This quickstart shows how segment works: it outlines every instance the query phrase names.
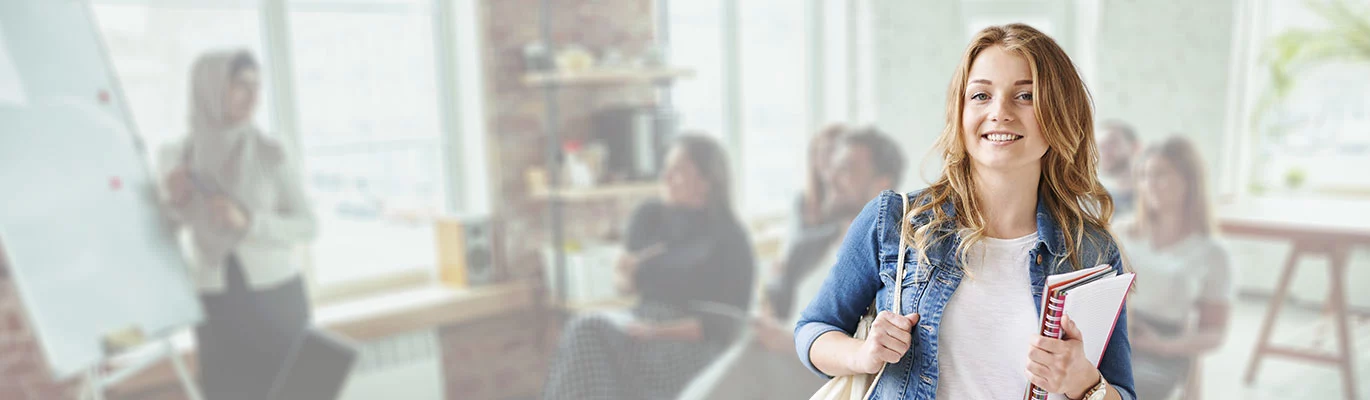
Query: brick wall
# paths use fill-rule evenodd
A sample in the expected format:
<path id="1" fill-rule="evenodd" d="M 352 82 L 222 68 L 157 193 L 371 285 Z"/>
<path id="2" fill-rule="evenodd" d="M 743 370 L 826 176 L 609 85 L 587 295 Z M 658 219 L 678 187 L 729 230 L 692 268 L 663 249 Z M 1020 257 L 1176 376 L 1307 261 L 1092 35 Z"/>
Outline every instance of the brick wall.
<path id="1" fill-rule="evenodd" d="M 56 382 L 51 378 L 37 342 L 25 316 L 14 283 L 5 272 L 0 272 L 0 400 L 47 400 L 75 398 L 78 385 L 73 382 Z M 4 271 L 4 266 L 0 265 L 0 271 Z M 0 263 L 4 256 L 0 253 Z"/>
<path id="2" fill-rule="evenodd" d="M 525 44 L 541 40 L 539 0 L 484 0 L 480 4 L 482 26 L 486 123 L 492 149 L 491 172 L 498 182 L 496 208 L 508 238 L 524 238 L 509 241 L 507 260 L 519 260 L 509 265 L 513 277 L 535 276 L 542 263 L 530 255 L 548 243 L 546 204 L 530 198 L 525 177 L 530 168 L 545 168 L 546 123 L 554 123 L 563 138 L 584 138 L 590 134 L 593 112 L 608 106 L 624 104 L 645 104 L 653 101 L 653 91 L 647 86 L 560 88 L 556 97 L 558 117 L 554 122 L 546 119 L 544 89 L 525 85 L 522 52 Z M 548 360 L 555 344 L 557 324 L 547 315 L 535 313 L 441 328 L 440 335 L 448 399 L 488 399 L 539 398 Z M 551 33 L 553 51 L 564 45 L 575 44 L 598 55 L 611 47 L 632 58 L 654 43 L 654 17 L 651 0 L 552 0 Z M 626 214 L 629 203 L 568 206 L 563 214 L 568 237 L 604 233 L 603 221 L 619 220 L 614 216 Z"/>
<path id="3" fill-rule="evenodd" d="M 493 318 L 471 323 L 444 327 L 439 330 L 439 338 L 442 348 L 442 366 L 446 380 L 445 391 L 447 399 L 508 399 L 539 398 L 546 371 L 546 342 L 540 339 L 539 321 L 531 313 Z"/>
<path id="4" fill-rule="evenodd" d="M 539 0 L 485 0 L 481 4 L 484 44 L 483 48 L 487 129 L 494 154 L 491 158 L 493 176 L 498 179 L 496 209 L 510 237 L 532 239 L 507 241 L 511 256 L 537 250 L 546 245 L 548 238 L 546 204 L 529 198 L 525 176 L 530 168 L 545 167 L 546 123 L 544 90 L 523 84 L 525 72 L 522 51 L 526 44 L 540 40 Z M 598 55 L 607 48 L 618 49 L 626 58 L 639 54 L 654 42 L 654 20 L 651 0 L 552 0 L 551 49 L 574 43 Z M 622 104 L 643 104 L 653 101 L 653 91 L 647 86 L 597 86 L 593 88 L 576 87 L 560 88 L 556 99 L 558 110 L 557 127 L 563 138 L 585 138 L 589 133 L 594 112 L 608 106 Z M 564 221 L 572 236 L 618 229 L 602 224 L 625 212 L 619 204 L 567 207 Z M 525 276 L 534 271 L 520 270 L 516 264 L 513 276 Z"/>

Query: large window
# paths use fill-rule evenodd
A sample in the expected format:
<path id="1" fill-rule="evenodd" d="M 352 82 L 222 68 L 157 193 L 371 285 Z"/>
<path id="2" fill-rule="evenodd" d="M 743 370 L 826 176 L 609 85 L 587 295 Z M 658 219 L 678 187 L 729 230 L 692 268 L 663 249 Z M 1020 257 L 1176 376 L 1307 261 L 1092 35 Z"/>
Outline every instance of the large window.
<path id="1" fill-rule="evenodd" d="M 247 49 L 260 56 L 263 42 L 258 10 L 250 3 L 232 3 L 216 7 L 168 6 L 162 3 L 120 1 L 94 4 L 93 9 L 137 127 L 153 156 L 165 144 L 183 137 L 188 131 L 188 95 L 191 65 L 203 52 L 214 49 Z M 265 131 L 275 132 L 271 117 L 273 99 L 270 88 L 274 83 L 272 71 L 264 68 L 262 75 L 263 89 L 256 120 Z"/>
<path id="2" fill-rule="evenodd" d="M 1364 94 L 1370 92 L 1370 52 L 1363 47 L 1363 38 L 1352 33 L 1370 29 L 1370 7 L 1361 2 L 1298 2 L 1272 1 L 1264 4 L 1266 8 L 1256 13 L 1254 44 L 1249 61 L 1252 65 L 1243 117 L 1250 130 L 1238 134 L 1245 138 L 1247 191 L 1258 194 L 1300 192 L 1343 195 L 1370 196 L 1370 176 L 1356 172 L 1370 167 L 1370 101 Z M 1274 70 L 1277 66 L 1289 72 L 1277 75 Z"/>
<path id="3" fill-rule="evenodd" d="M 724 80 L 723 17 L 719 9 L 724 0 L 674 1 L 669 6 L 669 15 L 671 38 L 669 59 L 671 63 L 692 68 L 697 76 L 684 80 L 674 85 L 672 93 L 675 108 L 680 115 L 680 122 L 683 129 L 700 132 L 719 137 L 725 133 L 725 117 L 724 110 L 726 106 Z"/>
<path id="4" fill-rule="evenodd" d="M 301 149 L 307 189 L 320 220 L 320 236 L 309 248 L 306 272 L 315 295 L 326 298 L 344 297 L 363 290 L 429 280 L 436 260 L 433 217 L 442 214 L 483 211 L 486 206 L 481 109 L 477 81 L 479 76 L 472 0 L 245 0 L 213 2 L 194 0 L 94 0 L 94 11 L 142 137 L 153 149 L 185 135 L 187 82 L 192 61 L 207 50 L 245 48 L 260 56 L 264 83 L 258 125 Z M 440 87 L 460 94 L 443 99 Z M 437 24 L 453 28 L 440 35 Z"/>
<path id="5" fill-rule="evenodd" d="M 806 108 L 809 83 L 806 65 L 808 48 L 805 39 L 805 9 L 789 0 L 739 0 L 741 22 L 739 29 L 741 76 L 742 182 L 748 183 L 742 191 L 745 200 L 744 210 L 758 212 L 789 208 L 802 182 L 810 110 Z"/>
<path id="6" fill-rule="evenodd" d="M 432 216 L 441 212 L 444 205 L 443 168 L 435 79 L 435 63 L 431 11 L 424 2 L 349 2 L 293 1 L 289 10 L 290 42 L 298 100 L 300 135 L 309 188 L 320 218 L 320 235 L 313 247 L 313 279 L 322 286 L 370 278 L 405 271 L 424 271 L 435 262 Z"/>
<path id="7" fill-rule="evenodd" d="M 676 84 L 672 95 L 684 129 L 705 131 L 719 135 L 734 155 L 741 209 L 748 215 L 773 214 L 787 210 L 803 181 L 807 138 L 820 126 L 830 122 L 849 122 L 859 114 L 856 85 L 863 82 L 855 76 L 864 64 L 857 62 L 859 50 L 865 48 L 854 39 L 867 37 L 855 33 L 865 26 L 848 19 L 854 6 L 839 0 L 808 0 L 800 2 L 776 0 L 721 0 L 692 2 L 671 2 L 669 10 L 671 63 L 696 70 L 697 76 Z"/>

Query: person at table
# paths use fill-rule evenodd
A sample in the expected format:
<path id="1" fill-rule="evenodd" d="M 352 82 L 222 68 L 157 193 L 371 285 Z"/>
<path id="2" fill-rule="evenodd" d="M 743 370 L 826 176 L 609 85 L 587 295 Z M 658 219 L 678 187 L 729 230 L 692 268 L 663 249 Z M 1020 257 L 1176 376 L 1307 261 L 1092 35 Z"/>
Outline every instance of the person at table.
<path id="1" fill-rule="evenodd" d="M 749 306 L 755 269 L 751 243 L 732 206 L 730 176 L 726 153 L 716 140 L 697 134 L 678 136 L 668 153 L 661 178 L 662 199 L 644 202 L 633 212 L 625 233 L 625 253 L 616 265 L 616 284 L 622 292 L 638 294 L 641 302 L 632 311 L 630 318 L 613 318 L 604 314 L 590 314 L 573 319 L 565 328 L 544 389 L 544 399 L 657 399 L 674 397 L 687 382 L 716 357 L 734 340 Z"/>
<path id="2" fill-rule="evenodd" d="M 1141 154 L 1136 165 L 1138 204 L 1134 220 L 1121 223 L 1118 230 L 1121 243 L 1138 277 L 1135 292 L 1129 297 L 1134 374 L 1138 399 L 1167 399 L 1187 377 L 1194 359 L 1222 345 L 1229 325 L 1231 305 L 1235 296 L 1233 270 L 1230 254 L 1218 240 L 1202 161 L 1193 143 L 1182 137 L 1173 137 L 1148 148 Z"/>

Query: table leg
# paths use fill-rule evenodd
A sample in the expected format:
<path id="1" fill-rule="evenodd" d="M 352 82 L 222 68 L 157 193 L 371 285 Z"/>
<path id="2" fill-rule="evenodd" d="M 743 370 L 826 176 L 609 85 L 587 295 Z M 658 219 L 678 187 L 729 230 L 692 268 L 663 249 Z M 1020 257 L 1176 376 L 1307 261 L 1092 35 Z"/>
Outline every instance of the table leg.
<path id="1" fill-rule="evenodd" d="M 1345 398 L 1349 400 L 1355 400 L 1359 394 L 1356 388 L 1356 377 L 1354 373 L 1355 353 L 1352 347 L 1353 343 L 1350 339 L 1350 331 L 1348 317 L 1348 310 L 1345 292 L 1345 275 L 1348 256 L 1348 246 L 1343 245 L 1335 247 L 1330 253 L 1329 274 L 1330 279 L 1328 305 L 1334 311 L 1332 316 L 1335 327 L 1338 354 L 1340 358 L 1339 366 L 1341 371 Z"/>
<path id="2" fill-rule="evenodd" d="M 1296 242 L 1290 252 L 1280 278 L 1276 285 L 1276 292 L 1269 303 L 1253 353 L 1252 358 L 1249 362 L 1244 379 L 1245 383 L 1249 385 L 1253 382 L 1260 363 L 1267 349 L 1270 337 L 1274 327 L 1274 323 L 1285 300 L 1292 282 L 1294 272 L 1299 259 L 1304 251 L 1304 245 L 1300 242 Z"/>

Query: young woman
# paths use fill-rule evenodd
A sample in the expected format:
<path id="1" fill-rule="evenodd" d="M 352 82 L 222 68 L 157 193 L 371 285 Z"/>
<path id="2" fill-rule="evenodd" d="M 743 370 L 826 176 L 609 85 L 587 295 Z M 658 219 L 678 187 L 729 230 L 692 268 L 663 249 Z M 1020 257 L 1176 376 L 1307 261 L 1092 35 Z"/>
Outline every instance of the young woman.
<path id="1" fill-rule="evenodd" d="M 580 317 L 566 325 L 544 389 L 544 399 L 654 399 L 675 397 L 681 388 L 733 341 L 743 321 L 734 316 L 744 314 L 749 305 L 755 267 L 750 242 L 732 207 L 727 158 L 721 146 L 711 138 L 694 134 L 680 136 L 669 150 L 661 177 L 662 199 L 641 204 L 631 216 L 625 234 L 625 254 L 616 265 L 619 290 L 639 294 L 639 304 L 633 309 L 631 322 L 597 313 Z M 722 307 L 730 312 L 715 312 Z"/>
<path id="2" fill-rule="evenodd" d="M 1231 302 L 1235 296 L 1233 273 L 1229 253 L 1215 238 L 1216 231 L 1208 199 L 1201 158 L 1191 142 L 1181 137 L 1173 137 L 1159 144 L 1151 146 L 1142 154 L 1136 167 L 1139 206 L 1134 221 L 1119 225 L 1120 239 L 1141 279 L 1130 303 L 1134 318 L 1131 328 L 1137 393 L 1141 399 L 1167 399 L 1188 375 L 1193 361 L 1198 356 L 1223 344 L 1230 314 Z"/>
<path id="3" fill-rule="evenodd" d="M 788 241 L 782 249 L 780 258 L 771 264 L 764 283 L 764 301 L 759 304 L 782 320 L 797 311 L 792 309 L 793 288 L 802 277 L 817 267 L 818 261 L 832 244 L 839 240 L 843 229 L 848 225 L 853 214 L 842 215 L 844 210 L 834 208 L 830 199 L 834 193 L 832 185 L 833 158 L 842 139 L 849 135 L 849 128 L 841 124 L 830 124 L 813 135 L 808 144 L 805 186 L 795 202 L 787 237 Z M 784 340 L 787 354 L 790 340 Z"/>
<path id="4" fill-rule="evenodd" d="M 182 141 L 163 149 L 160 164 L 169 169 L 164 178 L 167 204 L 174 218 L 189 229 L 192 239 L 196 275 L 206 319 L 196 330 L 199 370 L 206 400 L 266 398 L 287 356 L 291 344 L 304 333 L 310 322 L 308 298 L 297 266 L 292 260 L 294 250 L 314 237 L 317 223 L 305 196 L 296 161 L 282 143 L 264 134 L 252 122 L 260 84 L 256 60 L 245 51 L 207 53 L 199 58 L 192 69 L 189 135 Z"/>
<path id="5" fill-rule="evenodd" d="M 1036 330 L 1045 276 L 1107 263 L 1122 272 L 1120 256 L 1108 227 L 1113 204 L 1096 177 L 1097 154 L 1088 92 L 1067 55 L 1052 39 L 1025 24 L 982 29 L 971 42 L 957 69 L 948 92 L 947 127 L 937 143 L 944 161 L 942 175 L 932 186 L 910 195 L 910 212 L 904 216 L 900 195 L 888 191 L 868 204 L 850 228 L 834 268 L 796 326 L 795 345 L 803 364 L 823 376 L 885 372 L 875 386 L 874 399 L 1020 399 L 1029 382 L 1072 399 L 1134 399 L 1125 313 L 1120 318 L 1097 368 L 1086 359 L 1079 332 L 1066 315 L 1066 340 L 1043 338 Z M 910 236 L 900 310 L 889 312 L 902 233 Z M 864 341 L 851 336 L 873 299 L 881 311 Z"/>

